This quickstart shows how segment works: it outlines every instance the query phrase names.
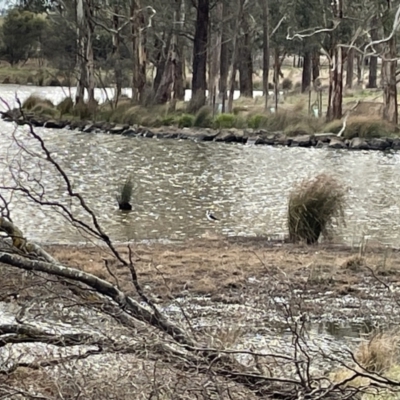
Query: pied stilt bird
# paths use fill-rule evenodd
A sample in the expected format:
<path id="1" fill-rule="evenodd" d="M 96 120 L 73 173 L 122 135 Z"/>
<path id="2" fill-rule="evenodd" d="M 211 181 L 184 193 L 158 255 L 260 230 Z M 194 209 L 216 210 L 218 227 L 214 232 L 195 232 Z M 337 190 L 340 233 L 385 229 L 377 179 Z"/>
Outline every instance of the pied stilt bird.
<path id="1" fill-rule="evenodd" d="M 206 212 L 206 216 L 208 220 L 213 222 L 218 221 L 220 220 L 214 216 L 211 211 L 212 210 L 207 210 Z"/>

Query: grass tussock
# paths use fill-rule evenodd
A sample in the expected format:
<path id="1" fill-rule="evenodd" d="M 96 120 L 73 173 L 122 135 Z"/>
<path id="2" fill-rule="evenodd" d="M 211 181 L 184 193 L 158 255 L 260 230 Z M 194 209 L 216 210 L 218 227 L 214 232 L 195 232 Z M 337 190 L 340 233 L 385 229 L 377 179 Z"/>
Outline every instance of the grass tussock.
<path id="1" fill-rule="evenodd" d="M 389 331 L 375 334 L 367 341 L 361 343 L 355 355 L 357 362 L 364 368 L 372 372 L 383 374 L 389 371 L 400 362 L 400 333 L 395 331 Z"/>
<path id="2" fill-rule="evenodd" d="M 356 362 L 353 370 L 364 372 L 367 371 L 372 374 L 378 374 L 393 380 L 399 380 L 400 376 L 400 335 L 398 331 L 388 331 L 374 334 L 367 340 L 362 342 L 354 354 Z M 351 369 L 344 368 L 331 372 L 330 377 L 334 382 L 341 382 L 350 378 L 355 374 Z M 388 391 L 382 390 L 377 393 L 363 396 L 363 400 L 375 399 L 382 400 L 393 400 L 399 398 Z M 370 385 L 370 379 L 366 377 L 359 377 L 349 381 L 346 385 L 356 387 L 366 387 Z"/>
<path id="3" fill-rule="evenodd" d="M 60 112 L 61 116 L 66 114 L 70 114 L 72 111 L 74 107 L 74 102 L 72 98 L 70 97 L 65 97 L 57 106 L 57 110 Z"/>
<path id="4" fill-rule="evenodd" d="M 289 198 L 288 213 L 288 227 L 290 240 L 295 243 L 304 241 L 308 244 L 313 244 L 317 242 L 321 235 L 327 236 L 335 220 L 343 220 L 343 212 L 345 204 L 345 189 L 332 177 L 325 174 L 321 174 L 314 178 L 309 180 L 304 180 L 297 185 L 290 194 Z"/>
<path id="5" fill-rule="evenodd" d="M 54 108 L 54 104 L 48 99 L 42 98 L 36 95 L 32 94 L 22 103 L 22 108 L 26 110 L 32 110 L 37 106 L 42 106 L 48 108 Z"/>
<path id="6" fill-rule="evenodd" d="M 121 210 L 130 210 L 132 209 L 131 202 L 134 186 L 133 180 L 131 176 L 128 176 L 125 181 L 124 183 L 119 186 L 117 196 L 116 194 L 116 199 Z"/>
<path id="7" fill-rule="evenodd" d="M 57 111 L 54 107 L 48 106 L 49 105 L 38 103 L 40 104 L 36 104 L 31 110 L 33 113 L 44 117 L 51 118 L 55 118 L 57 115 Z"/>
<path id="8" fill-rule="evenodd" d="M 211 127 L 212 123 L 212 108 L 209 106 L 202 106 L 198 111 L 195 116 L 193 123 L 194 126 L 199 127 L 208 128 L 206 127 Z"/>
<path id="9" fill-rule="evenodd" d="M 395 129 L 390 123 L 380 118 L 368 116 L 355 116 L 349 118 L 346 124 L 346 128 L 343 134 L 343 137 L 350 139 L 357 137 L 368 139 L 372 138 L 387 137 L 392 136 Z M 324 132 L 337 134 L 342 128 L 343 124 L 343 120 L 335 120 L 325 125 Z"/>

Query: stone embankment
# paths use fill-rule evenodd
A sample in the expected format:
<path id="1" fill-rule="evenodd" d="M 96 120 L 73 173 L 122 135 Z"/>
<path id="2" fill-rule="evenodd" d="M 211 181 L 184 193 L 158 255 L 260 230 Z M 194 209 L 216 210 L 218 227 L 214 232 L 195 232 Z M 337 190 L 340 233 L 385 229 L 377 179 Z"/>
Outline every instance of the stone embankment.
<path id="1" fill-rule="evenodd" d="M 33 127 L 43 127 L 53 129 L 66 129 L 89 133 L 103 133 L 123 135 L 127 136 L 166 139 L 175 139 L 201 141 L 209 141 L 255 145 L 259 145 L 324 148 L 358 150 L 400 150 L 400 138 L 372 138 L 366 139 L 358 137 L 350 139 L 339 137 L 335 134 L 331 133 L 301 134 L 294 136 L 289 136 L 282 132 L 271 132 L 261 129 L 222 129 L 216 130 L 205 128 L 180 128 L 168 126 L 153 128 L 134 126 L 105 122 L 55 120 L 29 114 L 22 116 L 18 109 L 0 113 L 3 120 L 16 123 L 22 125 L 30 123 Z"/>

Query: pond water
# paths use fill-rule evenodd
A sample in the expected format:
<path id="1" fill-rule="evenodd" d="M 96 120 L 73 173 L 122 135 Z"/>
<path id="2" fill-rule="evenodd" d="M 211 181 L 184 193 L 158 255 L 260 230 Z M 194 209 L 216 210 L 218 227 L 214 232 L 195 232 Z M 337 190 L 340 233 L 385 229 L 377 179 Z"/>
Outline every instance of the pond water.
<path id="1" fill-rule="evenodd" d="M 133 138 L 103 134 L 86 134 L 64 130 L 51 130 L 42 128 L 37 130 L 73 181 L 74 189 L 83 195 L 88 204 L 97 214 L 106 232 L 116 241 L 141 240 L 179 240 L 206 234 L 260 236 L 272 234 L 281 235 L 286 234 L 286 212 L 288 195 L 295 182 L 322 172 L 336 176 L 348 190 L 348 204 L 346 208 L 346 226 L 338 228 L 336 240 L 357 244 L 362 240 L 368 239 L 396 247 L 400 245 L 400 186 L 399 182 L 400 164 L 400 153 L 356 152 L 337 150 L 234 145 L 186 141 Z M 84 239 L 55 210 L 39 208 L 15 194 L 12 201 L 12 211 L 14 220 L 30 238 L 39 242 L 80 242 Z M 47 198 L 69 205 L 64 186 L 50 167 L 43 161 L 39 169 L 37 161 L 24 158 L 21 165 L 33 176 L 40 178 L 45 187 Z M 13 107 L 16 93 L 22 101 L 32 93 L 38 93 L 57 102 L 68 93 L 64 88 L 17 87 L 10 85 L 0 85 L 0 97 Z M 0 159 L 2 164 L 1 183 L 10 183 L 9 165 L 19 150 L 12 143 L 13 124 L 0 121 L 2 137 L 0 144 Z M 130 174 L 134 177 L 135 185 L 132 213 L 119 212 L 115 198 L 118 185 Z M 213 224 L 207 220 L 205 214 L 207 209 L 212 209 L 221 222 Z M 18 127 L 18 135 L 24 144 L 32 144 L 23 134 L 27 127 Z M 84 218 L 84 212 L 73 203 L 74 216 Z"/>

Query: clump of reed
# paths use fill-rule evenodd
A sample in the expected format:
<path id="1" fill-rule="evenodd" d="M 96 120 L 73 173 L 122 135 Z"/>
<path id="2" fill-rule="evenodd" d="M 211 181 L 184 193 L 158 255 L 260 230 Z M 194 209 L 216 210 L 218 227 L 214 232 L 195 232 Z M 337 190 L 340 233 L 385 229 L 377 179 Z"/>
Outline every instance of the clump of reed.
<path id="1" fill-rule="evenodd" d="M 290 240 L 295 243 L 304 241 L 308 244 L 313 244 L 317 242 L 321 235 L 327 236 L 332 229 L 332 225 L 334 221 L 344 221 L 345 191 L 343 187 L 337 180 L 330 176 L 325 174 L 321 174 L 312 179 L 304 180 L 297 184 L 289 196 L 288 213 L 288 227 Z"/>
<path id="2" fill-rule="evenodd" d="M 116 199 L 118 203 L 119 207 L 120 210 L 124 210 L 127 211 L 132 210 L 131 200 L 133 192 L 134 186 L 134 184 L 132 176 L 128 176 L 123 184 L 120 184 L 118 188 L 118 192 L 116 196 Z"/>

